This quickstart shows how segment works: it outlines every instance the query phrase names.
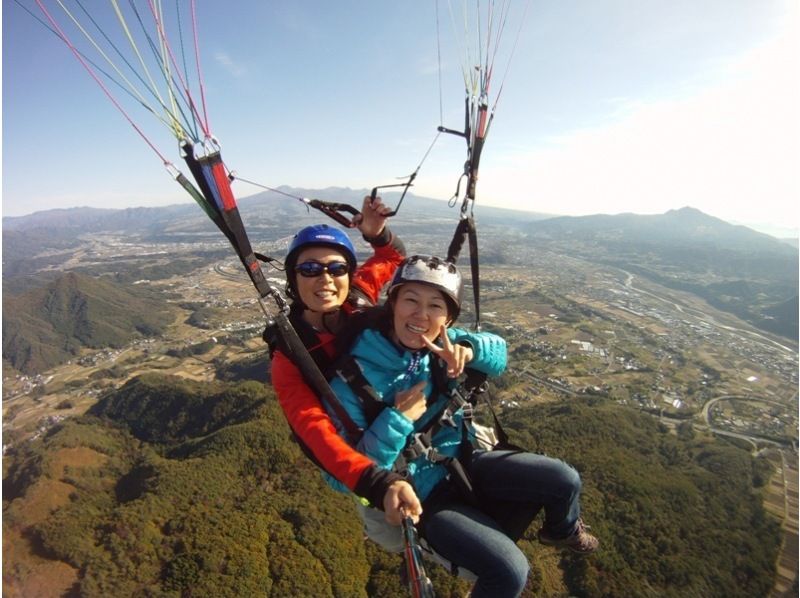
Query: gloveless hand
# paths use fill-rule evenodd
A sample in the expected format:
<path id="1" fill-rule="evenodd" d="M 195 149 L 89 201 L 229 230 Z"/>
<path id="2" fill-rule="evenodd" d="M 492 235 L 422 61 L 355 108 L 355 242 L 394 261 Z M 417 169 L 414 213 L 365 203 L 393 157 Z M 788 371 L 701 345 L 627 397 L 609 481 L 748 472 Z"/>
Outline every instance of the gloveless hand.
<path id="1" fill-rule="evenodd" d="M 370 196 L 365 196 L 363 203 L 361 213 L 353 218 L 353 223 L 356 224 L 361 233 L 368 238 L 378 237 L 384 229 L 388 213 L 392 211 L 391 207 L 384 205 L 380 197 L 376 197 L 373 202 Z"/>
<path id="2" fill-rule="evenodd" d="M 409 516 L 415 524 L 418 523 L 420 515 L 422 514 L 422 506 L 413 488 L 408 482 L 402 481 L 396 481 L 390 485 L 384 496 L 383 504 L 386 521 L 392 525 L 399 526 L 405 516 Z"/>
<path id="3" fill-rule="evenodd" d="M 412 421 L 415 421 L 423 415 L 426 409 L 426 398 L 424 392 L 427 382 L 423 380 L 419 382 L 407 390 L 398 392 L 395 396 L 394 404 L 395 408 Z"/>
<path id="4" fill-rule="evenodd" d="M 448 377 L 455 378 L 459 376 L 463 371 L 465 367 L 474 357 L 474 353 L 471 347 L 458 344 L 453 344 L 449 339 L 446 332 L 446 326 L 441 326 L 439 339 L 443 342 L 441 347 L 428 340 L 425 336 L 421 336 L 422 340 L 429 350 L 440 358 L 446 363 Z"/>

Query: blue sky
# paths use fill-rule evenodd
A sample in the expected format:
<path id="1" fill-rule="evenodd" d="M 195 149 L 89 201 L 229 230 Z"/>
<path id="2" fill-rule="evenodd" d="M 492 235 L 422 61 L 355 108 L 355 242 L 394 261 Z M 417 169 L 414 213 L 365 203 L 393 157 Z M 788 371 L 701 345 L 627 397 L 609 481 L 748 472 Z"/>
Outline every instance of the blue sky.
<path id="1" fill-rule="evenodd" d="M 797 229 L 800 219 L 800 11 L 797 0 L 532 0 L 530 4 L 482 158 L 476 210 L 483 204 L 557 214 L 656 213 L 689 205 L 732 222 Z M 435 4 L 429 0 L 389 2 L 239 0 L 231 3 L 198 1 L 201 58 L 211 129 L 220 142 L 226 163 L 242 177 L 273 186 L 369 188 L 413 171 L 441 124 L 458 129 L 463 122 L 463 88 L 459 52 L 447 2 L 440 2 L 441 104 Z M 80 206 L 117 207 L 148 206 L 191 201 L 65 47 L 12 0 L 3 0 L 3 216 L 14 216 L 52 208 Z M 464 140 L 442 135 L 419 173 L 414 193 L 442 199 L 451 197 L 465 158 Z M 168 158 L 180 163 L 176 143 L 164 126 L 119 94 L 148 135 Z M 512 2 L 514 23 L 504 33 L 494 81 L 499 85 L 525 2 Z M 120 30 L 107 18 L 105 3 L 84 0 L 112 35 L 119 42 Z M 240 198 L 260 191 L 240 182 L 233 188 Z M 452 0 L 453 12 L 460 13 L 463 2 Z M 34 0 L 19 1 L 38 12 Z M 57 3 L 45 0 L 56 15 Z"/>

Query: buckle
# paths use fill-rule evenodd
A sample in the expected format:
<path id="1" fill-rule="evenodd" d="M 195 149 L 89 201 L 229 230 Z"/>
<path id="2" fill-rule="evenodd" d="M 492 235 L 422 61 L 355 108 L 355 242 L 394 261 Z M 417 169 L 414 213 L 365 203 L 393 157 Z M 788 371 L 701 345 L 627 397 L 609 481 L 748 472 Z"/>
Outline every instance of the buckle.
<path id="1" fill-rule="evenodd" d="M 424 443 L 421 439 L 421 434 L 414 434 L 412 443 L 404 449 L 403 454 L 408 462 L 422 456 L 428 458 L 432 448 Z"/>
<path id="2" fill-rule="evenodd" d="M 456 428 L 457 424 L 453 418 L 454 414 L 448 408 L 443 414 L 440 419 L 441 423 L 448 426 L 452 428 Z"/>
<path id="3" fill-rule="evenodd" d="M 473 405 L 465 396 L 462 392 L 463 388 L 461 384 L 450 391 L 450 400 L 439 421 L 443 424 L 453 428 L 458 427 L 453 417 L 457 411 L 462 410 L 464 418 L 468 421 L 472 419 L 473 413 Z"/>

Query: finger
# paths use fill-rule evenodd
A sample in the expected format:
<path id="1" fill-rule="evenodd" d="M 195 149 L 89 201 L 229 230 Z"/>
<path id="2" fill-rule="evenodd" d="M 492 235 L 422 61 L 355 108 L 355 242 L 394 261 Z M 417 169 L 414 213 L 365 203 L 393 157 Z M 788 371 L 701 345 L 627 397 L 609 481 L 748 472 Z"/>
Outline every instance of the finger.
<path id="1" fill-rule="evenodd" d="M 423 342 L 430 351 L 438 354 L 443 352 L 444 350 L 443 348 L 437 345 L 431 341 L 423 335 L 420 335 Z"/>
<path id="2" fill-rule="evenodd" d="M 452 342 L 450 340 L 447 334 L 447 330 L 445 325 L 442 325 L 440 329 L 440 333 L 439 337 L 442 341 L 442 346 L 445 351 L 452 353 L 454 351 Z"/>
<path id="3" fill-rule="evenodd" d="M 424 397 L 424 390 L 427 384 L 427 381 L 421 381 L 400 394 L 398 394 L 395 404 L 396 408 L 404 409 L 412 405 Z"/>
<path id="4" fill-rule="evenodd" d="M 362 208 L 362 212 L 368 213 L 373 211 L 375 205 L 380 205 L 377 199 L 373 202 L 369 196 L 366 196 L 363 201 Z"/>
<path id="5" fill-rule="evenodd" d="M 400 496 L 402 503 L 399 510 L 401 511 L 404 516 L 411 517 L 413 522 L 417 523 L 422 512 L 422 507 L 416 495 L 413 491 L 403 491 Z"/>
<path id="6" fill-rule="evenodd" d="M 467 362 L 467 353 L 466 348 L 460 345 L 454 345 L 452 364 L 448 369 L 448 376 L 452 378 L 456 378 L 463 372 Z"/>
<path id="7" fill-rule="evenodd" d="M 457 375 L 460 375 L 464 370 L 466 363 L 466 354 L 463 350 L 459 352 L 457 362 Z"/>
<path id="8" fill-rule="evenodd" d="M 448 372 L 448 377 L 453 378 L 457 378 L 460 373 L 460 364 L 457 356 L 454 356 L 453 364 L 448 367 L 447 374 Z"/>
<path id="9" fill-rule="evenodd" d="M 405 503 L 405 507 L 406 511 L 410 516 L 418 518 L 422 513 L 422 506 L 419 500 L 415 494 L 412 494 L 412 496 L 404 495 Z"/>
<path id="10" fill-rule="evenodd" d="M 399 526 L 402 520 L 402 515 L 399 510 L 393 509 L 385 512 L 385 518 L 386 522 L 393 526 Z"/>
<path id="11" fill-rule="evenodd" d="M 423 380 L 403 391 L 397 393 L 396 398 L 396 403 L 403 403 L 412 402 L 416 400 L 420 394 L 422 394 L 427 383 L 427 381 Z"/>
<path id="12" fill-rule="evenodd" d="M 423 380 L 411 387 L 411 394 L 418 394 L 423 393 L 424 390 L 427 385 L 427 381 Z"/>

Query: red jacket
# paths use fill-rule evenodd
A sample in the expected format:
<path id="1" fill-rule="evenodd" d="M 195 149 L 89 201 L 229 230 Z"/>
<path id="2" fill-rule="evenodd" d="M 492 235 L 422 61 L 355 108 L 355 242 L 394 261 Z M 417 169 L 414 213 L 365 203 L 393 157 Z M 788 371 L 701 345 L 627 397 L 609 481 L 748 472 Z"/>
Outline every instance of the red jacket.
<path id="1" fill-rule="evenodd" d="M 379 468 L 368 458 L 351 447 L 338 433 L 328 414 L 315 393 L 306 383 L 299 369 L 279 349 L 272 356 L 271 380 L 281 406 L 289 424 L 301 444 L 320 466 L 358 495 L 368 499 L 375 507 L 382 508 L 383 495 L 389 484 L 398 479 L 398 475 Z M 391 279 L 395 271 L 404 258 L 405 253 L 402 243 L 392 235 L 389 242 L 379 246 L 373 245 L 375 253 L 354 274 L 348 299 L 342 308 L 348 314 L 359 308 L 376 303 L 382 289 Z M 333 334 L 316 332 L 315 344 L 306 342 L 308 350 L 322 349 L 331 362 L 337 358 Z M 296 326 L 302 323 L 293 321 Z"/>

